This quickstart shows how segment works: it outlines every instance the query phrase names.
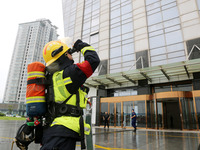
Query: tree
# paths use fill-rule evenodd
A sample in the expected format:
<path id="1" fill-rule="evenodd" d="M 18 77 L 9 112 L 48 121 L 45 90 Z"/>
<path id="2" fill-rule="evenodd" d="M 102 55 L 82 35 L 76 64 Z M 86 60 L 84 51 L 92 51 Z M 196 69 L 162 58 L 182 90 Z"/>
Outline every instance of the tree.
<path id="1" fill-rule="evenodd" d="M 8 107 L 9 114 L 12 114 L 13 108 L 12 104 L 11 106 L 10 104 Z"/>

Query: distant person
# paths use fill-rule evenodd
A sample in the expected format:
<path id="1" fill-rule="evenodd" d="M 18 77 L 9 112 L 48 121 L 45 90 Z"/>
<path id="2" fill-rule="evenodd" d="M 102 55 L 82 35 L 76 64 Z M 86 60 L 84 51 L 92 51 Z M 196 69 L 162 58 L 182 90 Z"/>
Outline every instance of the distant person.
<path id="1" fill-rule="evenodd" d="M 132 118 L 131 116 L 132 120 L 132 125 L 134 128 L 134 132 L 136 132 L 136 112 L 135 114 L 134 109 L 132 109 Z"/>
<path id="2" fill-rule="evenodd" d="M 104 123 L 104 128 L 106 128 L 106 124 L 109 129 L 109 121 L 110 117 L 108 113 L 106 111 L 105 114 L 103 117 L 104 122 L 105 124 Z"/>

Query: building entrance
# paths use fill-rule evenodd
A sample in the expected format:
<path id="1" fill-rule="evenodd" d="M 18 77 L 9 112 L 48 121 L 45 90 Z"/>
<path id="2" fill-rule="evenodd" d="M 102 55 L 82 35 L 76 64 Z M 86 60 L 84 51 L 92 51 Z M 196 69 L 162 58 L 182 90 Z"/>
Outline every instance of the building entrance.
<path id="1" fill-rule="evenodd" d="M 100 121 L 101 125 L 105 125 L 104 124 L 103 116 L 105 112 L 108 112 L 110 116 L 110 121 L 109 119 L 110 126 L 116 127 L 120 127 L 132 128 L 131 121 L 131 112 L 133 108 L 137 115 L 137 127 L 140 128 L 166 129 L 187 130 L 199 130 L 200 119 L 199 115 L 200 109 L 200 91 L 196 92 L 186 91 L 172 91 L 170 92 L 164 92 L 156 93 L 152 95 L 137 95 L 131 96 L 115 97 L 101 98 L 101 107 Z"/>
<path id="2" fill-rule="evenodd" d="M 171 99 L 173 100 L 167 100 L 162 102 L 163 104 L 163 121 L 164 129 L 180 129 L 181 131 L 181 120 L 180 116 L 179 101 L 177 100 Z"/>

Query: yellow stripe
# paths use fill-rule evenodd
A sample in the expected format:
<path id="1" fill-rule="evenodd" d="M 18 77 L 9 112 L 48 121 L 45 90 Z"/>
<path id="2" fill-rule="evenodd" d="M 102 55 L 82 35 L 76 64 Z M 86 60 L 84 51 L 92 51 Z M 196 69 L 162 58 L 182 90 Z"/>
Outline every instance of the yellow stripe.
<path id="1" fill-rule="evenodd" d="M 30 103 L 41 102 L 45 102 L 45 97 L 37 96 L 39 97 L 30 97 L 26 98 L 26 103 Z"/>
<path id="2" fill-rule="evenodd" d="M 117 148 L 105 147 L 98 145 L 95 144 L 95 148 L 100 148 L 106 150 L 115 150 L 113 149 L 118 150 L 140 150 L 138 149 L 131 149 Z"/>
<path id="3" fill-rule="evenodd" d="M 14 140 L 16 138 L 4 137 L 0 137 L 0 139 L 7 139 Z"/>
<path id="4" fill-rule="evenodd" d="M 91 46 L 87 46 L 89 47 L 83 47 L 85 48 L 81 49 L 82 54 L 84 55 L 84 53 L 88 50 L 95 51 L 95 49 Z"/>
<path id="5" fill-rule="evenodd" d="M 64 84 L 66 85 L 72 83 L 71 79 L 72 78 L 68 77 L 64 79 Z"/>
<path id="6" fill-rule="evenodd" d="M 28 75 L 31 74 L 35 74 L 33 73 L 38 74 L 43 74 L 44 75 L 46 73 L 39 71 L 32 71 L 34 72 L 29 72 Z"/>
<path id="7" fill-rule="evenodd" d="M 28 78 L 36 77 L 40 77 L 44 78 L 45 77 L 45 73 L 44 72 L 34 71 L 33 72 L 29 72 L 28 74 Z"/>
<path id="8" fill-rule="evenodd" d="M 68 77 L 63 79 L 65 80 L 63 81 L 68 80 L 72 80 L 70 79 L 72 78 Z"/>
<path id="9" fill-rule="evenodd" d="M 70 82 L 66 82 L 65 85 L 72 83 L 72 81 L 68 81 Z"/>
<path id="10" fill-rule="evenodd" d="M 40 77 L 45 78 L 45 76 L 39 75 L 31 75 L 33 76 L 28 76 L 28 78 L 36 77 Z"/>
<path id="11" fill-rule="evenodd" d="M 33 103 L 38 103 L 45 102 L 45 100 L 35 100 L 33 101 L 27 101 L 26 104 Z"/>
<path id="12" fill-rule="evenodd" d="M 34 96 L 32 97 L 27 97 L 26 99 L 30 100 L 28 99 L 30 99 L 43 98 L 45 99 L 45 96 Z"/>

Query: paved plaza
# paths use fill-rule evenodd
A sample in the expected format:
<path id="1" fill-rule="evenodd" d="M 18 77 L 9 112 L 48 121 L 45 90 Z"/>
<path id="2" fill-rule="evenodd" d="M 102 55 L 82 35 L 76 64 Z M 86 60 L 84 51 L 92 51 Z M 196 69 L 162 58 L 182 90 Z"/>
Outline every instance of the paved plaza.
<path id="1" fill-rule="evenodd" d="M 164 130 L 160 131 L 160 130 L 147 129 L 147 130 L 143 129 L 139 129 L 136 133 L 131 129 L 120 129 L 114 128 L 106 129 L 99 127 L 93 127 L 93 142 L 95 150 L 197 150 L 200 142 L 200 132 L 194 131 L 186 131 Z M 11 150 L 12 143 L 18 128 L 23 122 L 21 121 L 6 121 L 0 120 L 0 150 Z M 40 145 L 31 143 L 28 150 L 40 150 Z M 80 150 L 80 144 L 81 143 L 77 142 L 76 150 Z M 19 150 L 14 143 L 13 150 Z"/>

